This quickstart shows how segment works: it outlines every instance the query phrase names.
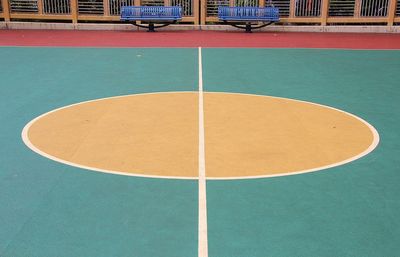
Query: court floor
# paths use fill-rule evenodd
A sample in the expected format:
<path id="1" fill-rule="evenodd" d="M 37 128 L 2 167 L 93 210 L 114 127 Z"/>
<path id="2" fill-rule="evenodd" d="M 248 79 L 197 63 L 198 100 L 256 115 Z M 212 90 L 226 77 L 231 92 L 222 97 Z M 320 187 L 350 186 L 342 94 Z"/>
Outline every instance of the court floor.
<path id="1" fill-rule="evenodd" d="M 207 111 L 207 95 L 212 92 L 267 96 L 298 100 L 330 107 L 355 115 L 373 126 L 379 134 L 379 145 L 363 157 L 342 165 L 298 175 L 236 179 L 207 179 L 206 200 L 208 256 L 222 257 L 311 256 L 394 256 L 400 251 L 400 186 L 400 145 L 399 140 L 400 122 L 398 112 L 400 108 L 400 50 L 309 49 L 281 48 L 201 48 L 202 73 L 199 73 L 199 48 L 125 48 L 17 47 L 5 46 L 0 48 L 0 240 L 0 257 L 91 256 L 186 257 L 199 255 L 199 180 L 196 176 L 189 179 L 129 176 L 99 172 L 65 164 L 46 158 L 27 147 L 21 137 L 22 129 L 33 119 L 52 110 L 77 103 L 109 97 L 153 93 L 194 92 L 195 98 L 186 105 L 195 104 L 195 122 L 198 122 L 197 101 L 200 79 L 205 96 L 204 104 Z M 228 173 L 240 165 L 244 171 L 252 167 L 251 154 L 240 159 L 220 161 Z M 207 162 L 212 166 L 213 156 L 207 156 L 207 126 L 205 130 L 205 173 L 207 177 Z M 169 156 L 178 164 L 190 160 L 178 153 L 174 156 L 173 147 Z M 197 170 L 197 130 L 196 132 L 193 168 Z M 229 121 L 234 112 L 225 111 L 220 116 Z M 244 137 L 257 133 L 266 134 L 270 132 L 251 130 Z M 226 125 L 221 132 L 234 131 L 235 127 Z M 352 142 L 340 144 L 346 150 L 352 147 Z M 205 124 L 213 111 L 204 113 Z M 290 156 L 284 156 L 283 163 L 291 162 Z M 222 140 L 222 144 L 229 146 L 232 140 Z M 192 172 L 190 164 L 181 169 Z M 270 154 L 281 159 L 279 151 Z M 305 145 L 299 152 L 310 148 Z M 167 172 L 174 173 L 168 165 Z"/>

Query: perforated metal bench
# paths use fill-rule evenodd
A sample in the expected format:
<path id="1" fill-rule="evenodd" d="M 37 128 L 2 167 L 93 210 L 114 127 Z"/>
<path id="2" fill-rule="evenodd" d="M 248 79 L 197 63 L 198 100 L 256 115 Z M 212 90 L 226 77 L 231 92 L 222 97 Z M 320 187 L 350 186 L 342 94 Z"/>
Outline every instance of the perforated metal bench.
<path id="1" fill-rule="evenodd" d="M 121 21 L 129 22 L 138 27 L 147 28 L 149 32 L 154 32 L 156 28 L 164 27 L 177 22 L 177 21 L 182 19 L 182 8 L 179 6 L 121 6 Z M 138 24 L 137 21 L 141 21 L 145 24 Z M 156 24 L 162 24 L 160 25 L 154 25 Z"/>
<path id="2" fill-rule="evenodd" d="M 279 21 L 279 8 L 273 7 L 234 7 L 220 6 L 218 9 L 218 18 L 223 22 L 238 28 L 244 29 L 248 32 L 251 32 L 252 29 L 262 28 L 275 22 Z M 254 23 L 256 22 L 262 22 L 263 24 L 259 25 Z"/>

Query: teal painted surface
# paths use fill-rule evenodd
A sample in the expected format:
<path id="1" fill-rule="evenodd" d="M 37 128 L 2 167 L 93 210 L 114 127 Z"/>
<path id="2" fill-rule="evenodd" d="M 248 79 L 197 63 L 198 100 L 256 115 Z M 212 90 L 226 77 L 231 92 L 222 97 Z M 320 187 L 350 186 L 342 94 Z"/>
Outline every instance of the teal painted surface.
<path id="1" fill-rule="evenodd" d="M 204 77 L 205 91 L 238 92 L 286 97 L 310 101 L 335 107 L 355 114 L 373 124 L 380 133 L 381 141 L 377 149 L 367 156 L 349 164 L 320 172 L 285 177 L 253 180 L 223 181 L 208 181 L 207 186 L 209 242 L 210 257 L 260 257 L 277 256 L 281 257 L 338 256 L 358 256 L 367 257 L 397 256 L 400 251 L 400 158 L 400 142 L 399 138 L 400 122 L 398 111 L 400 107 L 400 51 L 370 51 L 262 49 L 203 49 Z"/>
<path id="2" fill-rule="evenodd" d="M 81 256 L 161 256 L 166 257 L 197 256 L 197 181 L 164 180 L 117 176 L 86 171 L 56 163 L 37 155 L 25 147 L 20 138 L 20 133 L 24 125 L 33 118 L 52 109 L 77 102 L 116 95 L 163 91 L 197 90 L 197 49 L 100 49 L 44 48 L 0 48 L 0 256 L 12 257 Z M 398 199 L 400 192 L 400 143 L 398 135 L 400 124 L 397 112 L 400 106 L 400 93 L 398 87 L 400 79 L 400 51 L 295 50 L 283 49 L 203 49 L 204 83 L 206 91 L 240 92 L 287 97 L 315 102 L 339 108 L 364 118 L 380 131 L 381 143 L 374 152 L 363 158 L 347 165 L 314 173 L 279 178 L 232 181 L 211 181 L 207 182 L 209 241 L 210 257 L 327 256 L 396 256 L 400 249 L 400 203 Z"/>
<path id="3" fill-rule="evenodd" d="M 34 153 L 23 144 L 20 135 L 22 128 L 33 118 L 52 109 L 82 101 L 117 95 L 164 91 L 191 91 L 197 89 L 197 51 L 193 49 L 100 49 L 56 48 L 0 48 L 0 237 L 0 256 L 4 257 L 105 256 L 153 256 L 178 257 L 197 256 L 197 182 L 190 181 L 149 179 L 119 176 L 87 171 L 53 162 Z"/>

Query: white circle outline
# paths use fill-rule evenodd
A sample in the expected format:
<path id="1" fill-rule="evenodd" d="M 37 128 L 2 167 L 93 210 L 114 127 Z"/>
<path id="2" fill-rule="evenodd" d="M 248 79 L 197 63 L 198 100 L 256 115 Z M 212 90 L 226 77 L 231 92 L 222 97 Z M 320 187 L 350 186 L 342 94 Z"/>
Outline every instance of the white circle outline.
<path id="1" fill-rule="evenodd" d="M 193 180 L 197 180 L 198 177 L 168 176 L 150 175 L 135 173 L 129 173 L 113 170 L 102 169 L 78 164 L 61 159 L 40 150 L 29 140 L 28 133 L 29 129 L 35 122 L 43 117 L 60 110 L 83 104 L 105 100 L 136 96 L 159 94 L 191 93 L 199 93 L 196 91 L 171 91 L 169 92 L 157 92 L 133 94 L 108 97 L 85 101 L 57 108 L 41 115 L 35 118 L 25 125 L 21 134 L 22 139 L 26 146 L 36 153 L 45 157 L 51 160 L 71 166 L 87 170 L 118 175 L 151 178 L 176 179 Z M 250 179 L 277 177 L 295 175 L 323 170 L 343 165 L 363 157 L 373 151 L 378 146 L 380 139 L 379 133 L 377 131 L 373 126 L 363 119 L 351 113 L 329 106 L 306 101 L 282 97 L 241 93 L 221 92 L 203 92 L 206 94 L 221 94 L 238 95 L 262 97 L 288 100 L 298 102 L 305 103 L 337 111 L 352 117 L 364 123 L 371 131 L 373 135 L 373 140 L 370 146 L 365 150 L 357 155 L 339 162 L 334 163 L 327 165 L 314 168 L 290 172 L 274 174 L 251 176 L 219 177 L 206 177 L 207 180 L 227 180 Z"/>

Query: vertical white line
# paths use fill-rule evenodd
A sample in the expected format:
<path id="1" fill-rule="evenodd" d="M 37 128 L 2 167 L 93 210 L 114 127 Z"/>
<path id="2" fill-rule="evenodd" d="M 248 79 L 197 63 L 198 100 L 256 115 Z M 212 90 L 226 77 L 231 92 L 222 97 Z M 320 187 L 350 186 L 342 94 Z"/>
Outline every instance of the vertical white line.
<path id="1" fill-rule="evenodd" d="M 199 160 L 198 158 L 199 176 L 198 186 L 199 194 L 199 209 L 198 207 L 199 212 L 198 216 L 199 220 L 198 226 L 198 257 L 208 257 L 208 249 L 207 226 L 207 214 L 206 191 L 206 183 L 205 160 L 205 149 L 204 126 L 204 118 L 203 95 L 203 89 L 202 66 L 202 51 L 201 47 L 198 48 L 199 82 L 199 93 L 198 91 L 199 99 L 198 97 L 199 105 Z"/>

